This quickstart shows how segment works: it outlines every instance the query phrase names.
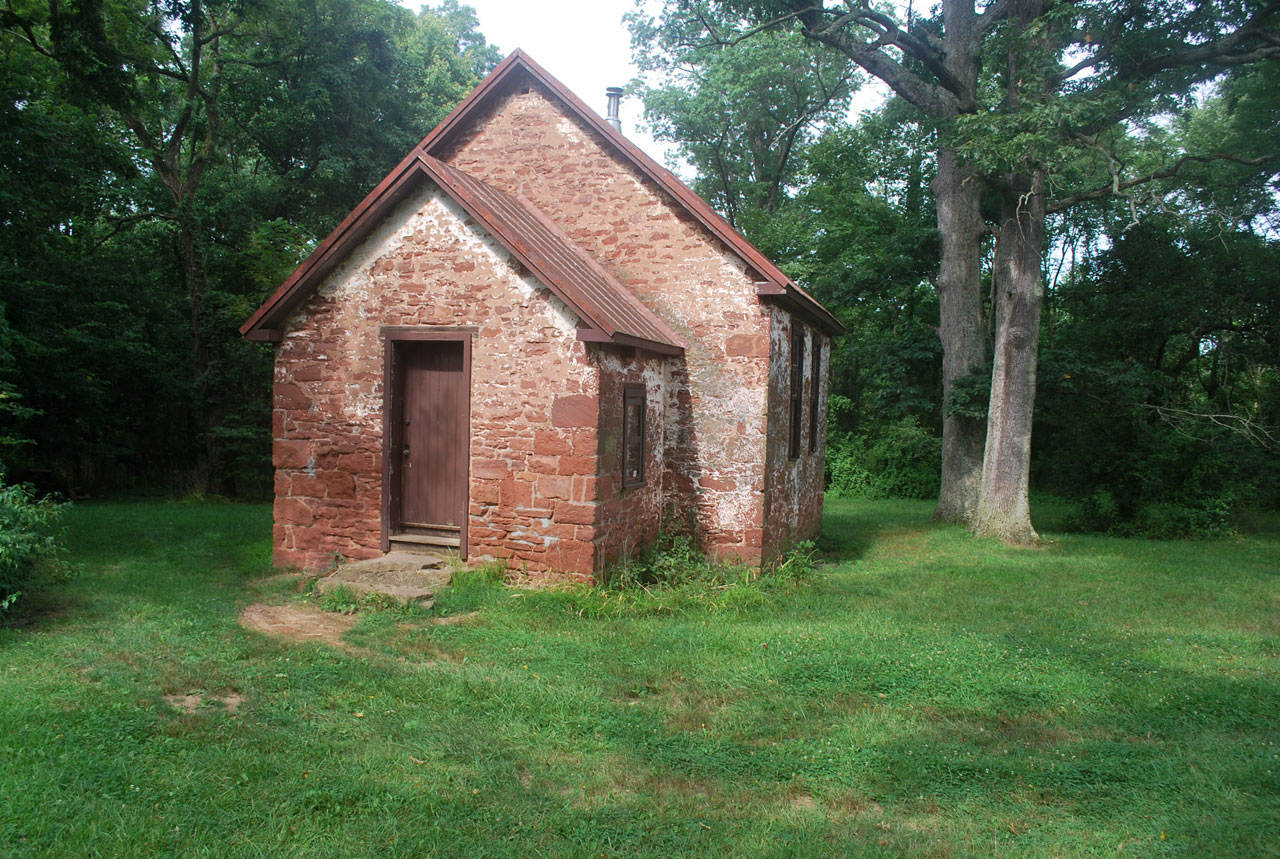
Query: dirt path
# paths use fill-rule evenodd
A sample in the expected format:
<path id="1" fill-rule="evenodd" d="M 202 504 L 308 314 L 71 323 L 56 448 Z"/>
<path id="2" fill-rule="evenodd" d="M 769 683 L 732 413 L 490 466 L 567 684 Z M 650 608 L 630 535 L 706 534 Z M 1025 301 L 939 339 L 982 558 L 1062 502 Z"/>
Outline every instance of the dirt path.
<path id="1" fill-rule="evenodd" d="M 257 603 L 245 608 L 240 616 L 240 624 L 246 628 L 295 641 L 319 641 L 354 652 L 357 650 L 342 641 L 342 636 L 354 626 L 357 619 L 353 616 L 326 612 L 314 607 L 302 607 L 294 605 L 272 605 Z"/>

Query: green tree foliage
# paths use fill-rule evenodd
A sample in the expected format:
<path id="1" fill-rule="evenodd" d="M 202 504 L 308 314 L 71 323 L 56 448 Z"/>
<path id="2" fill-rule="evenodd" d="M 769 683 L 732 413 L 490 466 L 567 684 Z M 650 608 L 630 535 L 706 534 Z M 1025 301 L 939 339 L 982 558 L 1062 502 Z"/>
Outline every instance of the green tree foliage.
<path id="1" fill-rule="evenodd" d="M 1170 123 L 1149 124 L 1142 138 L 1133 140 L 1128 158 L 1157 179 L 1134 186 L 1134 197 L 1109 207 L 1080 207 L 1063 214 L 1059 234 L 1081 233 L 1087 248 L 1048 301 L 1035 470 L 1041 485 L 1082 499 L 1082 526 L 1163 535 L 1214 533 L 1230 527 L 1241 507 L 1280 504 L 1280 301 L 1279 160 L 1264 157 L 1280 151 L 1280 105 L 1272 98 L 1280 67 L 1271 63 L 1244 67 L 1227 76 Z M 1193 154 L 1206 152 L 1232 156 L 1197 159 Z"/>
<path id="2" fill-rule="evenodd" d="M 806 149 L 802 185 L 787 207 L 792 227 L 787 243 L 775 243 L 787 272 L 810 286 L 818 298 L 836 310 L 853 334 L 836 345 L 831 368 L 836 388 L 853 406 L 839 415 L 838 428 L 866 435 L 911 414 L 935 431 L 941 426 L 940 349 L 936 333 L 938 306 L 929 280 L 936 269 L 937 237 L 928 185 L 932 177 L 931 136 L 908 105 L 896 100 L 854 126 L 842 125 L 830 129 Z"/>
<path id="3" fill-rule="evenodd" d="M 1264 215 L 1274 192 L 1269 165 L 1276 163 L 1275 123 L 1265 124 L 1274 100 L 1277 6 L 1259 2 L 1224 4 L 992 2 L 946 0 L 920 17 L 913 8 L 784 0 L 667 3 L 666 10 L 682 23 L 673 32 L 678 55 L 693 56 L 690 45 L 736 45 L 773 30 L 792 32 L 835 51 L 887 83 L 938 134 L 935 182 L 941 265 L 936 276 L 945 391 L 942 499 L 938 515 L 967 520 L 977 533 L 1019 543 L 1035 541 L 1027 500 L 1046 252 L 1069 235 L 1089 254 L 1097 251 L 1084 236 L 1114 237 L 1158 211 L 1230 209 L 1237 226 Z M 1196 106 L 1205 86 L 1222 86 L 1225 97 L 1215 102 L 1218 116 Z M 984 249 L 983 223 L 996 240 L 984 284 L 978 262 Z M 985 451 L 968 426 L 981 414 L 987 426 Z M 984 372 L 991 385 L 978 383 L 984 350 L 994 356 Z M 1091 205 L 1113 199 L 1110 215 Z M 1082 204 L 1089 206 L 1078 219 L 1066 214 Z"/>
<path id="4" fill-rule="evenodd" d="M 1222 532 L 1242 505 L 1280 504 L 1280 433 L 1280 280 L 1280 244 L 1242 231 L 1211 230 L 1162 217 L 1133 227 L 1073 273 L 1058 297 L 1056 331 L 1043 359 L 1037 476 L 1042 485 L 1083 500 L 1082 526 L 1172 536 Z"/>
<path id="5" fill-rule="evenodd" d="M 165 484 L 238 493 L 268 491 L 270 351 L 241 339 L 235 329 L 317 241 L 498 59 L 476 31 L 474 13 L 451 0 L 416 14 L 384 0 L 325 0 L 255 4 L 211 0 L 82 0 L 68 4 L 11 3 L 1 15 L 3 50 L 0 207 L 7 228 L 0 240 L 0 295 L 13 329 L 11 384 L 38 413 L 27 421 L 31 444 L 16 457 L 22 470 L 53 471 L 65 489 Z"/>
<path id="6" fill-rule="evenodd" d="M 628 14 L 635 62 L 656 84 L 637 81 L 632 86 L 644 100 L 645 114 L 656 139 L 676 144 L 679 152 L 698 171 L 692 187 L 738 228 L 749 233 L 764 233 L 797 178 L 803 148 L 823 127 L 842 116 L 858 83 L 848 59 L 791 31 L 770 31 L 728 44 L 699 40 L 706 16 L 715 16 L 715 9 L 703 7 L 693 16 L 687 6 L 667 5 L 656 18 L 640 12 Z M 743 20 L 716 18 L 716 26 L 728 29 L 744 26 Z"/>

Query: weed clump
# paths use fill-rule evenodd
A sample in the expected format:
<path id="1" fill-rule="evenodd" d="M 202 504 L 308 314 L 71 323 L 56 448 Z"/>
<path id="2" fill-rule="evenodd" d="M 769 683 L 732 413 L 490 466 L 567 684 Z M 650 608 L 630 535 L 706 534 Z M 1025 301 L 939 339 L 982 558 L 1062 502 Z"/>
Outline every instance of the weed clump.
<path id="1" fill-rule="evenodd" d="M 812 541 L 803 541 L 782 558 L 759 569 L 737 562 L 716 561 L 708 557 L 692 535 L 662 531 L 652 546 L 635 556 L 626 558 L 606 569 L 593 587 L 564 593 L 576 613 L 586 616 L 625 616 L 671 614 L 689 610 L 740 611 L 765 604 L 786 586 L 795 588 L 816 570 L 816 549 Z"/>

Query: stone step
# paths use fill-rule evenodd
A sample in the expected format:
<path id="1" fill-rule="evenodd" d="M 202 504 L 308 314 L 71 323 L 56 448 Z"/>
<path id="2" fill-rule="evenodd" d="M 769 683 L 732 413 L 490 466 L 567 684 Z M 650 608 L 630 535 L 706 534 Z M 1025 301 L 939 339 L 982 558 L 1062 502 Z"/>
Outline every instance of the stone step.
<path id="1" fill-rule="evenodd" d="M 323 594 L 344 586 L 357 594 L 380 593 L 405 602 L 416 602 L 428 605 L 433 603 L 435 593 L 450 582 L 452 573 L 452 561 L 443 554 L 431 552 L 402 552 L 396 551 L 380 557 L 346 564 L 337 568 L 334 572 L 318 581 L 317 589 Z"/>
<path id="2" fill-rule="evenodd" d="M 460 538 L 456 537 L 435 536 L 404 534 L 399 534 L 389 538 L 392 545 L 407 549 L 411 548 L 416 551 L 418 547 L 430 547 L 435 546 L 460 547 Z"/>

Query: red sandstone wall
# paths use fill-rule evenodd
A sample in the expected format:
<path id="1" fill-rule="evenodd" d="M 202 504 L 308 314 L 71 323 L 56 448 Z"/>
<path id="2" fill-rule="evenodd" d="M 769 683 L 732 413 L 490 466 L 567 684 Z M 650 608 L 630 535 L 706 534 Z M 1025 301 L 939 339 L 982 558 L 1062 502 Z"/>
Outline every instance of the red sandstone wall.
<path id="1" fill-rule="evenodd" d="M 800 456 L 794 459 L 789 458 L 790 422 L 790 366 L 792 325 L 804 325 L 784 310 L 774 307 L 771 331 L 772 350 L 770 366 L 768 459 L 765 498 L 764 561 L 779 558 L 795 541 L 815 536 L 821 531 L 824 485 L 828 381 L 829 339 L 807 325 L 803 384 Z M 819 388 L 817 449 L 810 453 L 809 413 L 810 396 L 815 383 Z M 813 377 L 810 349 L 822 347 L 821 369 L 817 379 Z"/>
<path id="2" fill-rule="evenodd" d="M 599 424 L 600 429 L 598 499 L 600 507 L 600 525 L 597 537 L 597 565 L 601 566 L 624 557 L 632 556 L 653 542 L 662 523 L 664 503 L 665 395 L 667 366 L 676 360 L 643 354 L 621 354 L 616 350 L 598 350 L 595 355 L 600 374 Z M 621 455 L 624 387 L 629 384 L 644 384 L 647 396 L 645 485 L 623 488 Z"/>
<path id="3" fill-rule="evenodd" d="M 333 552 L 352 560 L 380 554 L 383 341 L 379 325 L 474 326 L 471 407 L 470 559 L 508 558 L 516 568 L 589 572 L 596 566 L 597 516 L 597 396 L 600 372 L 574 332 L 577 319 L 444 197 L 428 187 L 393 213 L 290 319 L 276 361 L 273 459 L 276 468 L 275 563 L 316 569 L 329 563 Z"/>
<path id="4" fill-rule="evenodd" d="M 679 332 L 689 344 L 684 369 L 671 369 L 665 393 L 667 472 L 663 480 L 668 503 L 678 508 L 692 501 L 706 547 L 714 554 L 759 562 L 764 536 L 765 445 L 770 333 L 769 312 L 756 297 L 753 278 L 738 259 L 638 171 L 620 162 L 597 134 L 578 123 L 534 85 L 529 92 L 512 94 L 498 103 L 489 117 L 441 158 L 503 189 L 523 194 L 559 223 L 572 237 Z"/>

